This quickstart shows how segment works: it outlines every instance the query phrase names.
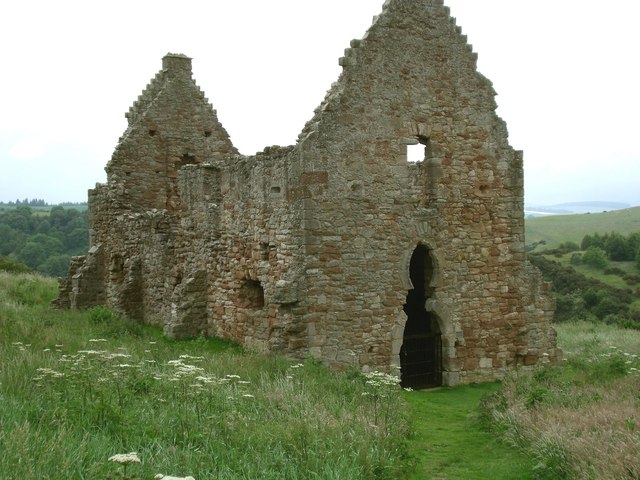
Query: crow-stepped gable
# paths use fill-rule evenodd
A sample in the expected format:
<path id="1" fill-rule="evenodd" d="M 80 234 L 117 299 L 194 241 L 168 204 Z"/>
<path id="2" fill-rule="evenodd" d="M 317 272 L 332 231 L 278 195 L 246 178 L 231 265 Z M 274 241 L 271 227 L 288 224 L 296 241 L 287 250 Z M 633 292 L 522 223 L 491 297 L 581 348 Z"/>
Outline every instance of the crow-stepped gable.
<path id="1" fill-rule="evenodd" d="M 190 57 L 166 54 L 160 70 L 127 113 L 128 126 L 107 166 L 108 181 L 89 191 L 90 249 L 86 256 L 73 258 L 68 277 L 61 279 L 58 307 L 81 308 L 105 304 L 132 320 L 161 325 L 170 337 L 205 335 L 226 337 L 259 349 L 298 357 L 313 356 L 332 366 L 391 371 L 399 366 L 403 385 L 417 387 L 497 379 L 515 365 L 527 366 L 559 357 L 551 322 L 554 306 L 547 284 L 525 258 L 522 153 L 509 146 L 506 125 L 496 114 L 495 92 L 490 81 L 476 71 L 476 55 L 441 0 L 388 0 L 363 39 L 353 40 L 340 61 L 343 71 L 292 147 L 270 147 L 252 157 L 240 155 L 202 92 L 192 78 Z M 408 162 L 407 151 L 419 148 L 420 160 Z"/>

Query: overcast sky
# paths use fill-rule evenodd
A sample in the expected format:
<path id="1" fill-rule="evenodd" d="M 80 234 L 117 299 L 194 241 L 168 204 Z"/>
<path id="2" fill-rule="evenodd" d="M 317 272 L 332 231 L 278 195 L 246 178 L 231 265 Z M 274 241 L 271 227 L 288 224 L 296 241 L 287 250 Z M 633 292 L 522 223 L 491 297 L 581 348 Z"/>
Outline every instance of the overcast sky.
<path id="1" fill-rule="evenodd" d="M 127 124 L 123 115 L 161 66 L 161 58 L 168 52 L 183 53 L 193 58 L 194 78 L 209 98 L 237 149 L 249 155 L 269 145 L 291 145 L 340 71 L 338 60 L 352 38 L 361 38 L 376 14 L 380 13 L 383 0 L 181 0 L 113 0 L 102 2 L 71 0 L 15 0 L 0 3 L 0 201 L 40 197 L 51 203 L 86 200 L 86 190 L 107 179 L 103 170 Z M 478 69 L 494 83 L 500 115 L 508 124 L 511 146 L 524 151 L 526 203 L 542 205 L 581 200 L 608 200 L 640 205 L 640 26 L 640 0 L 444 0 L 479 56 Z"/>

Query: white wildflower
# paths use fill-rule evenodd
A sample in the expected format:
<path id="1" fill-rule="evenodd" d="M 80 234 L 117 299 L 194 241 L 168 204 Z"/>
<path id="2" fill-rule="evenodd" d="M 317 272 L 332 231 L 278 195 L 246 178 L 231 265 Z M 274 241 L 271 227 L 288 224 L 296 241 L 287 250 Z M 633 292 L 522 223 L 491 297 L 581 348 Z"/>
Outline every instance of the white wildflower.
<path id="1" fill-rule="evenodd" d="M 172 476 L 160 474 L 156 474 L 154 477 L 155 480 L 195 480 L 195 478 L 191 476 L 181 477 Z"/>
<path id="2" fill-rule="evenodd" d="M 132 452 L 127 454 L 117 454 L 109 457 L 108 461 L 111 461 L 125 465 L 136 463 L 141 463 L 141 462 L 136 452 Z"/>
<path id="3" fill-rule="evenodd" d="M 201 356 L 191 356 L 187 354 L 184 354 L 179 356 L 180 359 L 185 359 L 198 360 L 202 360 L 205 358 Z"/>
<path id="4" fill-rule="evenodd" d="M 247 398 L 255 398 L 254 395 L 250 394 L 246 393 L 248 394 L 243 394 L 242 397 Z"/>
<path id="5" fill-rule="evenodd" d="M 119 358 L 129 358 L 132 356 L 131 355 L 120 353 L 109 353 L 105 355 L 104 354 L 104 358 L 109 360 Z"/>
<path id="6" fill-rule="evenodd" d="M 87 341 L 96 343 L 99 342 L 107 342 L 107 339 L 99 338 L 97 339 L 90 339 Z"/>
<path id="7" fill-rule="evenodd" d="M 226 378 L 231 379 L 238 379 L 242 378 L 238 375 L 231 374 L 227 374 L 226 376 L 225 374 Z"/>
<path id="8" fill-rule="evenodd" d="M 36 371 L 40 373 L 42 375 L 38 377 L 35 377 L 39 380 L 43 378 L 45 376 L 50 376 L 53 378 L 60 378 L 65 376 L 65 374 L 61 372 L 59 372 L 49 368 L 38 368 Z"/>
<path id="9" fill-rule="evenodd" d="M 198 376 L 194 378 L 196 379 L 195 380 L 202 382 L 206 384 L 215 383 L 216 379 L 214 377 L 206 376 Z"/>

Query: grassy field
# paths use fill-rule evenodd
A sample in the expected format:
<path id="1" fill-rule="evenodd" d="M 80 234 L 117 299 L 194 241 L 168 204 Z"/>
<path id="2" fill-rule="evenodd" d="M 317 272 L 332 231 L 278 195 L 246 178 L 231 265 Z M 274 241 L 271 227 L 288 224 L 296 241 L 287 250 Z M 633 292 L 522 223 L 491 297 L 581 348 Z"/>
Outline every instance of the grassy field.
<path id="1" fill-rule="evenodd" d="M 626 235 L 640 230 L 640 207 L 626 209 L 600 213 L 569 215 L 558 215 L 526 219 L 525 224 L 525 233 L 526 243 L 530 244 L 544 240 L 548 243 L 544 248 L 553 248 L 566 241 L 572 241 L 579 244 L 585 235 L 597 233 L 603 234 L 613 231 Z"/>
<path id="2" fill-rule="evenodd" d="M 402 392 L 394 377 L 355 372 L 333 373 L 311 359 L 300 363 L 280 357 L 254 354 L 230 343 L 212 339 L 173 342 L 162 337 L 160 329 L 143 327 L 114 317 L 102 307 L 89 312 L 51 311 L 47 304 L 55 295 L 56 281 L 33 275 L 0 273 L 0 462 L 0 478 L 51 479 L 67 478 L 90 479 L 122 478 L 124 466 L 107 460 L 114 455 L 136 452 L 140 461 L 127 467 L 128 478 L 151 479 L 158 473 L 220 479 L 496 479 L 527 478 L 532 466 L 526 455 L 496 439 L 478 420 L 478 403 L 482 395 L 497 390 L 498 384 L 420 392 Z"/>
<path id="3" fill-rule="evenodd" d="M 0 274 L 0 478 L 41 479 L 152 479 L 158 473 L 208 479 L 439 479 L 483 479 L 638 478 L 640 439 L 638 410 L 640 334 L 591 323 L 558 325 L 559 342 L 568 359 L 563 366 L 542 368 L 532 375 L 516 371 L 505 382 L 416 392 L 400 390 L 393 376 L 330 371 L 315 361 L 294 362 L 281 357 L 255 354 L 231 343 L 213 339 L 169 341 L 157 330 L 121 320 L 102 307 L 88 312 L 51 311 L 47 304 L 55 294 L 56 281 L 33 275 Z M 140 462 L 124 466 L 108 458 L 134 451 Z M 615 445 L 615 449 L 600 449 L 602 444 Z M 610 476 L 603 465 L 614 465 Z M 619 476 L 625 469 L 634 476 Z"/>

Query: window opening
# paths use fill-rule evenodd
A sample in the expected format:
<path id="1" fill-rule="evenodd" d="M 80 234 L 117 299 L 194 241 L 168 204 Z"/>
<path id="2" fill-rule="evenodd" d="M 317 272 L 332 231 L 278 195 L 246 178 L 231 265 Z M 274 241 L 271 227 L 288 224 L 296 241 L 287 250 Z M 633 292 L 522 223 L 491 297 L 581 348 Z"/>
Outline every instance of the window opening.
<path id="1" fill-rule="evenodd" d="M 425 161 L 429 157 L 430 138 L 420 135 L 416 137 L 417 143 L 411 145 L 407 145 L 407 161 L 410 163 L 416 163 Z"/>

